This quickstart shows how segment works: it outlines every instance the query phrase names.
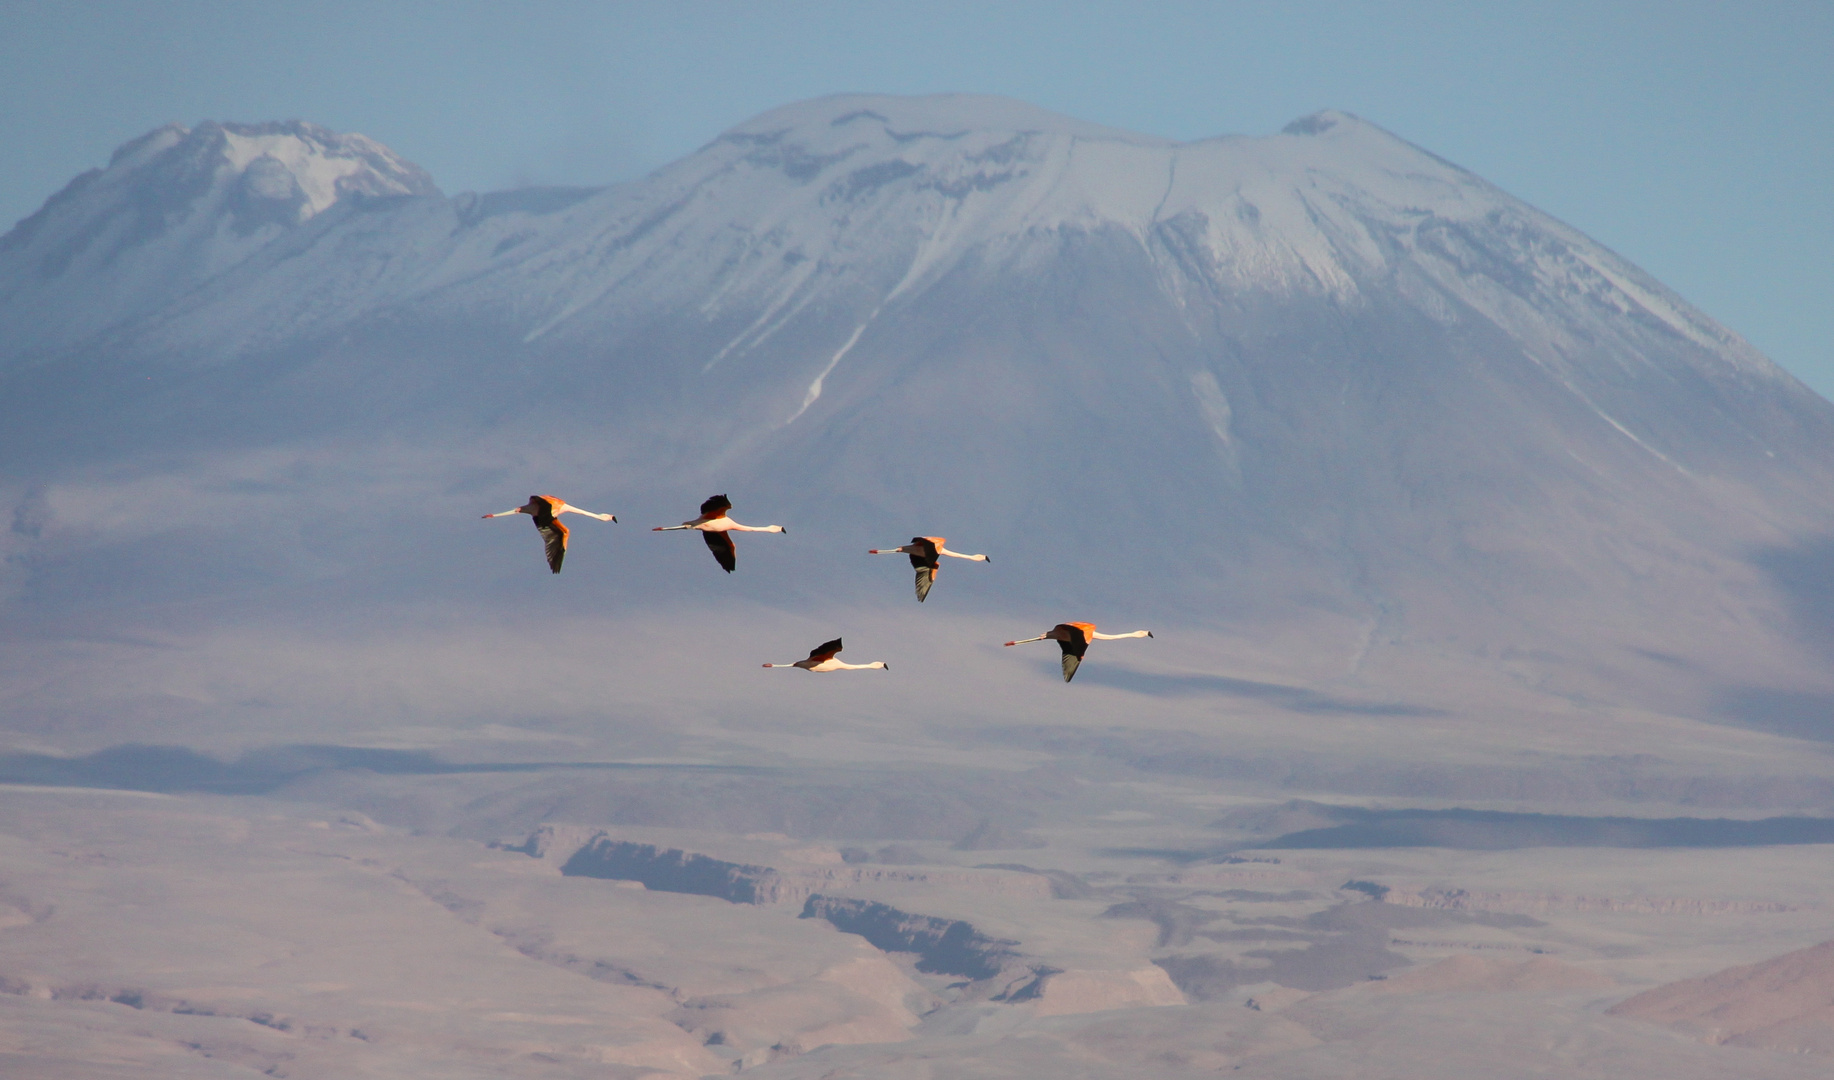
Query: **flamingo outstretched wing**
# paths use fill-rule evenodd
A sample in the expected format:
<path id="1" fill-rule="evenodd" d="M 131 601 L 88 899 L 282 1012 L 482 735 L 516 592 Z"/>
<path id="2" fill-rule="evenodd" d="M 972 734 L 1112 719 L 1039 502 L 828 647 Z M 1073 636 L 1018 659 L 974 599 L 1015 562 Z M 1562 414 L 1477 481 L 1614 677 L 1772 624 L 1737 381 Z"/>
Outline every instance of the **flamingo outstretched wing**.
<path id="1" fill-rule="evenodd" d="M 916 597 L 920 603 L 926 599 L 934 583 L 935 566 L 921 565 L 916 568 L 915 575 L 915 585 Z"/>
<path id="2" fill-rule="evenodd" d="M 701 534 L 707 546 L 720 566 L 729 574 L 736 569 L 736 549 L 733 541 L 728 533 L 703 531 Z"/>
<path id="3" fill-rule="evenodd" d="M 842 650 L 842 638 L 836 638 L 824 643 L 812 650 L 806 662 L 821 663 L 833 658 Z"/>
<path id="4" fill-rule="evenodd" d="M 535 525 L 543 540 L 546 558 L 552 574 L 560 573 L 566 552 L 569 533 L 567 526 L 550 516 L 545 523 L 538 518 Z"/>
<path id="5" fill-rule="evenodd" d="M 732 505 L 725 494 L 710 497 L 701 504 L 700 513 L 703 519 L 713 519 L 723 516 L 730 511 Z"/>
<path id="6" fill-rule="evenodd" d="M 939 568 L 938 548 L 943 542 L 942 538 L 920 536 L 911 538 L 909 558 L 915 573 L 915 587 L 917 599 L 922 602 L 926 599 L 933 585 L 936 572 Z"/>

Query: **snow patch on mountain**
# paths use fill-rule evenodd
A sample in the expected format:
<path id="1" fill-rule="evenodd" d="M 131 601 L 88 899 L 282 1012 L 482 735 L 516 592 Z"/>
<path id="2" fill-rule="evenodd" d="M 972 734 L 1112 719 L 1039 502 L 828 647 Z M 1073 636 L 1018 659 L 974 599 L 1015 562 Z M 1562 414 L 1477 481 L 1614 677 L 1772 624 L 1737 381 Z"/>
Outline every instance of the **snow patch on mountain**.
<path id="1" fill-rule="evenodd" d="M 698 153 L 640 183 L 609 190 L 527 233 L 512 256 L 440 272 L 465 302 L 543 311 L 526 336 L 584 338 L 643 313 L 689 307 L 714 324 L 743 312 L 744 322 L 700 363 L 709 369 L 766 344 L 785 324 L 810 311 L 854 308 L 836 348 L 867 312 L 913 295 L 969 261 L 992 273 L 1021 273 L 1052 261 L 1070 238 L 1114 230 L 1130 237 L 1160 267 L 1167 292 L 1182 296 L 1236 292 L 1318 296 L 1355 308 L 1369 289 L 1399 286 L 1428 316 L 1445 325 L 1474 313 L 1523 338 L 1535 361 L 1563 373 L 1591 361 L 1600 332 L 1622 338 L 1626 324 L 1668 332 L 1731 361 L 1746 374 L 1787 378 L 1754 350 L 1611 252 L 1469 173 L 1345 112 L 1321 112 L 1266 138 L 1227 136 L 1184 145 L 1087 124 L 1005 99 L 952 95 L 911 99 L 849 94 L 776 109 L 723 134 Z"/>

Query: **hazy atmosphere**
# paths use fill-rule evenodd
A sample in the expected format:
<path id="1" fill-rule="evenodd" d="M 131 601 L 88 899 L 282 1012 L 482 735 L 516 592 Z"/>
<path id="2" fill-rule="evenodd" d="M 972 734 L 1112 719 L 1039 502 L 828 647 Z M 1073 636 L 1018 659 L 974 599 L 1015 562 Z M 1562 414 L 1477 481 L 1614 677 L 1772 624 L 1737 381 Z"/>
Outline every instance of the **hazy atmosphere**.
<path id="1" fill-rule="evenodd" d="M 1364 1077 L 1822 1077 L 1834 1057 L 1834 368 L 1828 315 L 1833 17 L 1821 6 L 1204 5 L 418 5 L 0 4 L 0 454 L 0 1073 L 52 1077 Z"/>

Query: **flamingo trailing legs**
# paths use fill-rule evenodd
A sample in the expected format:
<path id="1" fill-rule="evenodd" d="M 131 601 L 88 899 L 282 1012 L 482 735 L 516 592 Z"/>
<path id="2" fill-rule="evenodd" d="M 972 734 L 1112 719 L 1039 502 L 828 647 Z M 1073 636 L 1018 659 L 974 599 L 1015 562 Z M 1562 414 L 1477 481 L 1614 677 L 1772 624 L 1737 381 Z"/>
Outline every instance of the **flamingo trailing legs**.
<path id="1" fill-rule="evenodd" d="M 715 495 L 701 504 L 699 517 L 676 526 L 656 527 L 651 531 L 697 530 L 701 532 L 704 540 L 718 563 L 726 572 L 731 573 L 736 567 L 736 550 L 729 533 L 735 531 L 781 533 L 788 532 L 783 526 L 775 525 L 760 527 L 745 526 L 734 521 L 727 515 L 732 505 L 726 495 Z"/>
<path id="2" fill-rule="evenodd" d="M 1094 624 L 1076 622 L 1059 624 L 1037 637 L 1005 642 L 1007 646 L 1042 640 L 1054 640 L 1058 642 L 1062 651 L 1062 667 L 1064 682 L 1071 681 L 1090 643 L 1095 640 L 1115 640 L 1127 638 L 1150 638 L 1154 635 L 1146 629 L 1122 634 L 1106 634 L 1098 633 Z"/>
<path id="3" fill-rule="evenodd" d="M 548 495 L 532 495 L 524 506 L 498 513 L 482 515 L 486 519 L 521 514 L 530 514 L 544 542 L 546 558 L 552 573 L 560 573 L 567 548 L 570 530 L 558 520 L 560 514 L 571 512 L 605 521 L 616 522 L 616 515 L 595 513 L 572 506 L 559 497 Z"/>
<path id="4" fill-rule="evenodd" d="M 946 550 L 944 537 L 913 537 L 910 543 L 901 547 L 889 549 L 869 549 L 870 554 L 907 554 L 915 571 L 915 586 L 917 599 L 921 603 L 927 598 L 939 568 L 940 556 L 946 556 L 980 562 L 990 562 L 990 558 L 983 554 L 965 554 Z"/>

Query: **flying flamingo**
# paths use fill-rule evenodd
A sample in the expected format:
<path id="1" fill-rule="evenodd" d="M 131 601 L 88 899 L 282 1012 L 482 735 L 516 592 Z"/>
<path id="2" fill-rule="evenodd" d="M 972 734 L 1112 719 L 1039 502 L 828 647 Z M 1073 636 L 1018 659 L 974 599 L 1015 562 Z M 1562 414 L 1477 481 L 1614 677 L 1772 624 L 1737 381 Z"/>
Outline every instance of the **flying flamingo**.
<path id="1" fill-rule="evenodd" d="M 1150 638 L 1154 635 L 1146 629 L 1123 634 L 1098 634 L 1094 624 L 1075 622 L 1059 624 L 1037 637 L 1015 641 L 1006 641 L 1005 646 L 1050 639 L 1057 641 L 1062 651 L 1062 670 L 1065 683 L 1071 681 L 1091 640 L 1115 640 L 1127 638 Z"/>
<path id="2" fill-rule="evenodd" d="M 908 545 L 891 549 L 870 549 L 869 554 L 907 554 L 916 573 L 915 583 L 916 595 L 920 603 L 926 599 L 939 568 L 939 556 L 947 556 L 982 562 L 990 562 L 990 558 L 983 554 L 968 555 L 947 550 L 944 546 L 945 537 L 914 537 Z"/>
<path id="3" fill-rule="evenodd" d="M 699 517 L 676 526 L 655 528 L 651 531 L 672 531 L 688 529 L 700 531 L 706 544 L 721 567 L 729 574 L 736 568 L 736 551 L 732 538 L 726 534 L 732 531 L 786 533 L 786 529 L 779 525 L 760 527 L 745 526 L 734 521 L 727 515 L 732 505 L 725 494 L 710 497 L 701 504 Z"/>
<path id="4" fill-rule="evenodd" d="M 842 639 L 836 638 L 813 649 L 807 659 L 788 664 L 763 664 L 763 668 L 799 668 L 812 672 L 826 672 L 842 670 L 889 669 L 889 665 L 881 660 L 865 664 L 848 664 L 835 658 L 842 649 Z"/>
<path id="5" fill-rule="evenodd" d="M 571 512 L 605 521 L 616 522 L 616 515 L 595 513 L 572 506 L 559 497 L 548 495 L 531 495 L 527 505 L 498 513 L 482 515 L 486 519 L 519 514 L 530 514 L 544 542 L 546 558 L 552 573 L 560 573 L 567 548 L 569 529 L 557 519 L 561 513 Z"/>

